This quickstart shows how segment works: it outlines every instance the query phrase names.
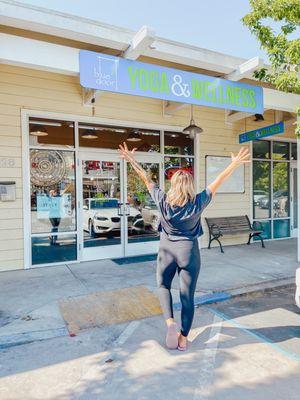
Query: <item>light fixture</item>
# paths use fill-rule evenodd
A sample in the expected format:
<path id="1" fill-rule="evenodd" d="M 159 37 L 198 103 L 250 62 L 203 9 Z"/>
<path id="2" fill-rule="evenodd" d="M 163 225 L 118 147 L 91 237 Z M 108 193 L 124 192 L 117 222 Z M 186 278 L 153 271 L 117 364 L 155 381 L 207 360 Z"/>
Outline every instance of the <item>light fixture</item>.
<path id="1" fill-rule="evenodd" d="M 255 114 L 255 118 L 254 121 L 264 121 L 264 118 L 262 114 Z"/>
<path id="2" fill-rule="evenodd" d="M 98 135 L 93 131 L 95 130 L 89 129 L 85 130 L 81 135 L 81 137 L 84 139 L 97 139 L 98 137 Z"/>
<path id="3" fill-rule="evenodd" d="M 30 135 L 40 137 L 49 135 L 45 127 L 41 125 L 37 125 L 30 129 Z"/>
<path id="4" fill-rule="evenodd" d="M 137 131 L 133 131 L 131 132 L 130 132 L 127 138 L 127 141 L 133 142 L 137 142 L 142 140 L 140 133 Z"/>
<path id="5" fill-rule="evenodd" d="M 199 127 L 196 125 L 195 124 L 193 117 L 193 105 L 191 105 L 191 116 L 190 125 L 183 129 L 183 133 L 189 135 L 190 138 L 193 139 L 196 137 L 194 136 L 203 132 L 203 129 Z"/>

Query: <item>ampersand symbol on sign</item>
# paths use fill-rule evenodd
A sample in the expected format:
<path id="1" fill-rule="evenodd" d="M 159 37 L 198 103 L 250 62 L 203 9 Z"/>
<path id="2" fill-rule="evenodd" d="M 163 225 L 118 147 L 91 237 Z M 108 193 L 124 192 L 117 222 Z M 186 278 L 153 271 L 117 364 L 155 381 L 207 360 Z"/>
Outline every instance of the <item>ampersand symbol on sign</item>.
<path id="1" fill-rule="evenodd" d="M 173 83 L 171 87 L 172 91 L 174 95 L 179 96 L 190 97 L 190 92 L 188 89 L 188 84 L 183 83 L 182 81 L 182 77 L 179 75 L 174 75 L 173 79 Z"/>

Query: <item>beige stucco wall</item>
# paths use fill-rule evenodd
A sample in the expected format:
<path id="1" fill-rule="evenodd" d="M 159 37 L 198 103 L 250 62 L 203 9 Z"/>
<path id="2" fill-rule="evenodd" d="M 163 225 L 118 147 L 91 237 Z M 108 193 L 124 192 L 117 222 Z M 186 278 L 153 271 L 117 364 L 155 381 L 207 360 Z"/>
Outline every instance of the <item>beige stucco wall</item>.
<path id="1" fill-rule="evenodd" d="M 0 70 L 0 180 L 15 180 L 17 185 L 17 200 L 13 202 L 0 202 L 0 271 L 19 268 L 23 268 L 23 225 L 22 202 L 22 161 L 21 108 L 71 114 L 91 116 L 92 112 L 91 108 L 82 106 L 82 93 L 77 77 L 68 76 L 1 64 Z M 181 109 L 171 117 L 163 116 L 162 102 L 157 100 L 105 93 L 98 98 L 94 116 L 99 117 L 155 124 L 179 125 L 185 126 L 189 120 L 189 108 Z M 231 151 L 235 152 L 239 148 L 237 135 L 246 130 L 254 129 L 261 124 L 252 122 L 250 117 L 246 122 L 236 123 L 232 125 L 226 125 L 224 121 L 224 111 L 211 108 L 197 107 L 195 114 L 195 120 L 204 130 L 200 140 L 200 177 L 202 188 L 205 183 L 205 155 L 228 155 Z M 245 175 L 245 194 L 217 194 L 213 203 L 207 210 L 205 214 L 220 216 L 250 214 L 250 187 L 249 168 L 247 165 Z M 244 238 L 233 237 L 223 241 L 228 244 L 245 242 Z M 272 112 L 266 112 L 264 124 L 267 125 L 274 122 Z M 202 241 L 202 245 L 206 246 L 207 240 L 206 235 Z M 13 160 L 14 166 L 4 165 L 9 161 Z"/>

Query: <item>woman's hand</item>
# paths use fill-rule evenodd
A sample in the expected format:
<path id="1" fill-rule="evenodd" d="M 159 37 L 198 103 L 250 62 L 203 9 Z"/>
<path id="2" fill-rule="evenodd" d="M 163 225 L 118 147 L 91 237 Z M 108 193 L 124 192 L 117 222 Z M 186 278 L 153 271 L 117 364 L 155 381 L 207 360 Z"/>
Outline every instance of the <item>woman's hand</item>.
<path id="1" fill-rule="evenodd" d="M 123 144 L 120 144 L 118 150 L 122 158 L 127 159 L 125 160 L 131 163 L 135 161 L 134 155 L 136 150 L 138 149 L 134 148 L 130 151 L 127 146 L 126 142 L 123 142 Z"/>
<path id="2" fill-rule="evenodd" d="M 236 156 L 232 153 L 231 154 L 231 161 L 230 165 L 227 166 L 224 171 L 222 171 L 212 183 L 208 185 L 208 187 L 212 193 L 212 195 L 214 195 L 219 187 L 224 181 L 230 177 L 230 176 L 239 166 L 250 162 L 250 153 L 247 147 L 242 147 Z"/>
<path id="3" fill-rule="evenodd" d="M 236 156 L 232 153 L 231 152 L 231 157 L 232 163 L 236 168 L 239 166 L 250 162 L 250 153 L 248 148 L 244 147 L 242 147 Z"/>
<path id="4" fill-rule="evenodd" d="M 127 146 L 126 142 L 123 142 L 123 144 L 120 144 L 118 150 L 122 158 L 124 159 L 131 164 L 133 168 L 137 173 L 144 183 L 149 191 L 153 188 L 154 184 L 150 178 L 148 177 L 147 173 L 142 167 L 135 159 L 134 154 L 137 149 L 135 148 L 130 151 Z"/>

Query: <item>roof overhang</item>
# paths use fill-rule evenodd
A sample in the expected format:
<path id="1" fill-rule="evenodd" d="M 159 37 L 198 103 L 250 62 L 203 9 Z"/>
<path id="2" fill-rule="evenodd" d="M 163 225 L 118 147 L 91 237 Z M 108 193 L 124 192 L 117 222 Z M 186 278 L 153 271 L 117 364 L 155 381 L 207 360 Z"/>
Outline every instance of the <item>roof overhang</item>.
<path id="1" fill-rule="evenodd" d="M 3 63 L 53 72 L 77 76 L 79 73 L 79 49 L 69 47 L 45 42 L 12 35 L 0 33 L 0 62 Z M 264 94 L 264 108 L 291 112 L 295 112 L 296 107 L 300 101 L 300 96 L 295 94 L 286 93 L 271 89 L 263 88 Z M 242 115 L 241 113 L 234 113 L 233 115 L 237 114 Z"/>
<path id="2" fill-rule="evenodd" d="M 252 78 L 253 70 L 264 65 L 258 57 L 248 60 L 177 42 L 157 37 L 151 29 L 144 27 L 138 32 L 95 21 L 85 18 L 30 5 L 11 0 L 0 0 L 0 24 L 56 36 L 112 49 L 119 50 L 121 54 L 136 60 L 141 55 L 185 66 L 190 70 L 199 68 L 215 72 L 218 76 L 233 80 L 239 80 L 243 78 Z M 0 62 L 15 65 L 70 75 L 79 75 L 79 49 L 71 47 L 4 33 L 0 33 Z M 264 88 L 264 95 L 265 109 L 270 109 L 293 112 L 299 103 L 300 96 Z M 232 119 L 239 119 L 245 117 L 240 113 L 230 113 Z M 177 106 L 170 105 L 175 111 Z M 92 93 L 88 93 L 89 99 Z"/>
<path id="3" fill-rule="evenodd" d="M 127 49 L 129 57 L 133 47 L 129 53 L 128 49 L 133 44 L 137 34 L 135 31 L 72 15 L 44 8 L 26 4 L 11 0 L 0 0 L 0 24 L 13 27 L 79 41 L 99 46 L 119 50 L 123 55 Z M 217 72 L 222 76 L 231 73 L 247 60 L 202 48 L 182 43 L 153 36 L 149 42 L 145 41 L 142 47 L 142 54 L 145 56 L 192 67 L 206 69 Z"/>

